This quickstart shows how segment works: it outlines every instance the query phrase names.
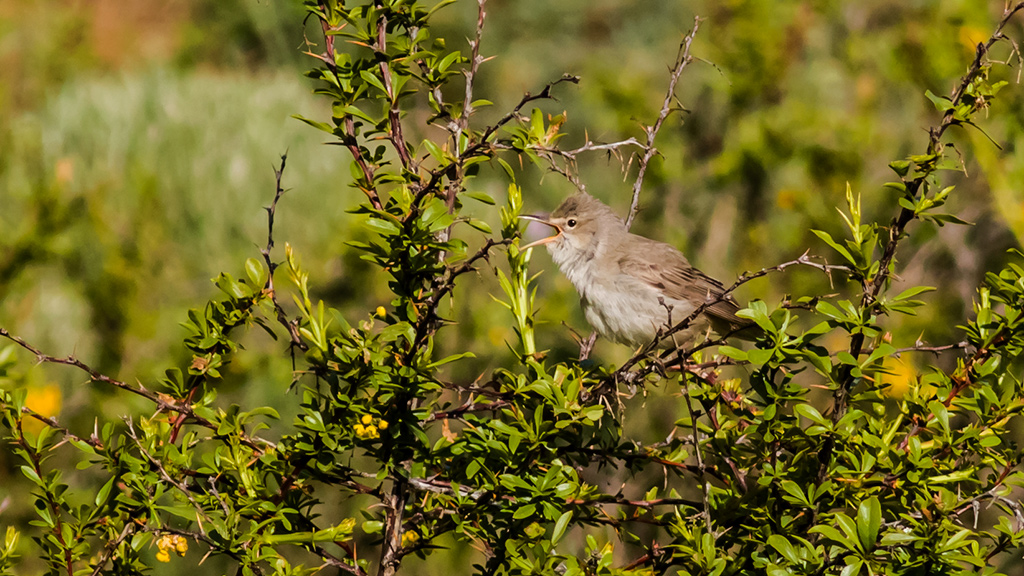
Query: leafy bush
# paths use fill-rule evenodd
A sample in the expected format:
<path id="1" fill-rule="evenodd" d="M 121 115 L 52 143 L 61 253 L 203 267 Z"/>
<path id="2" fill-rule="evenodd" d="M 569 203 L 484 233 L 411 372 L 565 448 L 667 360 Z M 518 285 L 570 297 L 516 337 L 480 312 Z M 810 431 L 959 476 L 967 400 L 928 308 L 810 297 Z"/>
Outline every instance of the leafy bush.
<path id="1" fill-rule="evenodd" d="M 890 163 L 896 179 L 885 187 L 900 205 L 891 223 L 874 222 L 861 210 L 861 196 L 848 187 L 841 216 L 845 237 L 817 230 L 823 257 L 803 256 L 741 276 L 729 289 L 800 266 L 827 275 L 837 294 L 797 293 L 775 304 L 754 300 L 742 313 L 764 331 L 754 346 L 742 349 L 714 336 L 666 353 L 647 345 L 618 367 L 586 359 L 590 343 L 581 338 L 581 360 L 561 358 L 537 349 L 531 252 L 519 250 L 525 159 L 584 187 L 576 158 L 597 152 L 621 160 L 635 177 L 629 221 L 636 215 L 658 132 L 678 108 L 674 89 L 689 63 L 699 20 L 679 46 L 662 108 L 640 137 L 559 148 L 566 116 L 548 116 L 532 106 L 578 78 L 553 80 L 486 125 L 473 114 L 491 104 L 475 95 L 487 6 L 478 0 L 478 26 L 465 54 L 430 34 L 435 5 L 377 1 L 348 6 L 333 1 L 304 3 L 320 35 L 307 34 L 317 92 L 333 103 L 331 119 L 301 118 L 351 154 L 352 183 L 365 200 L 352 208 L 373 234 L 355 245 L 388 284 L 392 301 L 358 318 L 328 308 L 292 246 L 275 249 L 274 217 L 288 206 L 282 157 L 260 257 L 247 260 L 239 278 L 223 272 L 215 281 L 223 295 L 188 314 L 184 344 L 193 357 L 156 384 L 117 380 L 73 356 L 55 357 L 1 328 L 11 345 L 0 353 L 0 377 L 17 384 L 19 350 L 44 363 L 71 365 L 95 383 L 146 400 L 153 410 L 79 433 L 28 406 L 23 388 L 0 391 L 11 450 L 34 489 L 33 549 L 27 553 L 13 528 L 0 549 L 0 570 L 11 574 L 18 555 L 43 557 L 53 574 L 133 574 L 191 551 L 224 558 L 242 574 L 311 574 L 327 569 L 353 574 L 391 574 L 446 547 L 478 550 L 459 557 L 481 574 L 541 573 L 578 574 L 684 573 L 691 574 L 994 574 L 1024 538 L 1024 512 L 1013 490 L 1024 478 L 1016 439 L 1023 398 L 1019 373 L 1024 333 L 1024 269 L 1015 263 L 989 274 L 957 343 L 895 342 L 889 328 L 901 315 L 925 312 L 924 285 L 893 293 L 899 245 L 915 228 L 961 222 L 940 210 L 954 192 L 946 173 L 962 167 L 945 134 L 952 126 L 973 130 L 1005 82 L 993 79 L 993 50 L 1005 25 L 1024 3 L 1010 7 L 948 98 L 927 93 L 941 115 L 921 153 Z M 515 335 L 512 361 L 466 381 L 452 376 L 468 354 L 441 352 L 461 295 L 479 285 L 471 272 L 493 265 Z M 279 384 L 300 415 L 282 424 L 274 406 L 225 406 L 217 400 L 217 383 L 255 325 L 286 346 L 294 361 L 293 380 Z M 657 439 L 632 429 L 644 398 L 683 407 L 671 429 Z M 508 183 L 499 223 L 473 218 L 465 203 L 498 204 L 474 186 L 485 169 Z M 95 495 L 72 487 L 49 457 L 72 450 L 103 484 Z M 939 359 L 928 374 L 904 376 L 905 393 L 890 387 L 901 355 L 932 354 Z M 685 330 L 697 312 L 665 331 Z"/>

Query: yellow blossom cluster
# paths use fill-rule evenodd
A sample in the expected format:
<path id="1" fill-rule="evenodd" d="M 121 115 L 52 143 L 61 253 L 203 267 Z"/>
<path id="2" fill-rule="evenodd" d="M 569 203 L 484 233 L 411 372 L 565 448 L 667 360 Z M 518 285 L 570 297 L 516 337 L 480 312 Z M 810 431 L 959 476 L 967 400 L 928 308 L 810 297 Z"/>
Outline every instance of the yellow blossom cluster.
<path id="1" fill-rule="evenodd" d="M 156 555 L 157 560 L 165 563 L 170 561 L 170 551 L 172 550 L 180 556 L 184 556 L 188 549 L 188 544 L 187 539 L 179 535 L 174 535 L 164 534 L 157 542 L 157 547 L 160 549 Z"/>
<path id="2" fill-rule="evenodd" d="M 413 531 L 407 531 L 402 534 L 401 539 L 401 547 L 407 547 L 416 543 L 420 537 L 418 533 Z"/>
<path id="3" fill-rule="evenodd" d="M 384 420 L 378 420 L 375 424 L 373 417 L 369 414 L 365 414 L 361 417 L 360 422 L 354 425 L 353 429 L 359 439 L 376 439 L 380 438 L 380 432 L 388 428 L 388 422 Z"/>

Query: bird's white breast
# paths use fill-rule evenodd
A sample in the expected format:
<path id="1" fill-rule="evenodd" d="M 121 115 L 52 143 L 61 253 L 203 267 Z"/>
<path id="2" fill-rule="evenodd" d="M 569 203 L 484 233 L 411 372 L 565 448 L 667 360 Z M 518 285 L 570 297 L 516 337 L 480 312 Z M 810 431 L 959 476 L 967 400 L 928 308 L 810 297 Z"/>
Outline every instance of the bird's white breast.
<path id="1" fill-rule="evenodd" d="M 638 346 L 649 343 L 655 336 L 659 328 L 666 326 L 670 318 L 667 306 L 671 306 L 671 321 L 678 322 L 694 311 L 694 306 L 684 301 L 673 300 L 659 301 L 662 293 L 640 279 L 621 272 L 616 265 L 598 270 L 596 255 L 550 246 L 553 260 L 578 291 L 586 319 L 599 334 L 620 343 Z M 681 340 L 690 339 L 692 330 L 680 334 Z"/>

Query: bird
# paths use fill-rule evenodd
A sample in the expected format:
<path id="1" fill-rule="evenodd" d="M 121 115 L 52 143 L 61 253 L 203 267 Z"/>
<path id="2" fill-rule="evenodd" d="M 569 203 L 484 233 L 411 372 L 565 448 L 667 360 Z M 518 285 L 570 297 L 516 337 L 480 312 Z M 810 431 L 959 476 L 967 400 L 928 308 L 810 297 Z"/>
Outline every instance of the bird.
<path id="1" fill-rule="evenodd" d="M 542 245 L 547 248 L 553 261 L 576 288 L 586 320 L 598 334 L 617 343 L 637 347 L 646 346 L 669 330 L 670 325 L 682 321 L 704 304 L 704 309 L 688 326 L 671 336 L 663 337 L 657 347 L 665 348 L 691 342 L 710 328 L 723 337 L 752 326 L 751 322 L 737 316 L 740 307 L 721 283 L 692 266 L 683 254 L 671 245 L 629 232 L 625 222 L 608 206 L 585 192 L 579 192 L 564 200 L 549 216 L 525 215 L 519 217 L 553 227 L 555 234 L 522 246 L 522 250 Z"/>

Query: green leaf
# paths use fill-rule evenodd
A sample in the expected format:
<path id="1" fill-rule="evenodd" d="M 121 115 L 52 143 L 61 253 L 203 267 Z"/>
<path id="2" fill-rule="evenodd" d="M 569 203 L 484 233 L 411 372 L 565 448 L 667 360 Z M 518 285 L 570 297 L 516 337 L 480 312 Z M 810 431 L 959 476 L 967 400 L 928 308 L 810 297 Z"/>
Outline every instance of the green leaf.
<path id="1" fill-rule="evenodd" d="M 306 118 L 300 115 L 292 115 L 292 117 L 301 121 L 313 127 L 333 135 L 334 128 L 331 126 L 322 122 L 317 121 Z"/>
<path id="2" fill-rule="evenodd" d="M 937 96 L 929 90 L 926 90 L 925 96 L 930 100 L 938 111 L 944 113 L 954 108 L 952 101 L 949 98 Z"/>
<path id="3" fill-rule="evenodd" d="M 528 504 L 518 508 L 513 515 L 513 519 L 521 519 L 526 518 L 532 516 L 536 513 L 536 504 Z"/>
<path id="4" fill-rule="evenodd" d="M 444 358 L 427 365 L 427 369 L 433 369 L 464 358 L 474 358 L 477 356 L 472 352 L 462 352 L 464 353 L 455 354 Z"/>
<path id="5" fill-rule="evenodd" d="M 778 534 L 773 534 L 768 537 L 767 543 L 773 548 L 791 564 L 800 564 L 801 560 L 790 542 L 784 537 Z"/>
<path id="6" fill-rule="evenodd" d="M 921 539 L 920 537 L 899 531 L 895 532 L 889 532 L 883 535 L 879 543 L 882 546 L 889 546 L 906 544 L 906 543 Z"/>
<path id="7" fill-rule="evenodd" d="M 400 337 L 405 337 L 408 343 L 412 343 L 415 338 L 415 329 L 409 322 L 400 322 L 395 324 L 388 326 L 381 331 L 380 335 L 382 340 L 386 342 L 390 342 L 396 340 Z"/>
<path id="8" fill-rule="evenodd" d="M 920 294 L 936 290 L 936 288 L 928 286 L 914 286 L 905 290 L 892 299 L 895 301 L 905 300 Z"/>
<path id="9" fill-rule="evenodd" d="M 254 287 L 262 287 L 265 283 L 263 264 L 258 260 L 254 258 L 248 258 L 245 263 L 246 274 Z"/>
<path id="10" fill-rule="evenodd" d="M 467 197 L 488 205 L 496 205 L 496 201 L 490 196 L 485 193 L 481 192 L 462 192 L 459 197 Z"/>
<path id="11" fill-rule="evenodd" d="M 401 229 L 391 221 L 372 217 L 365 220 L 365 225 L 383 236 L 393 236 L 399 234 Z"/>
<path id="12" fill-rule="evenodd" d="M 366 70 L 361 70 L 359 73 L 360 77 L 366 82 L 379 89 L 382 93 L 387 94 L 387 91 L 384 85 L 380 79 L 370 72 Z"/>
<path id="13" fill-rule="evenodd" d="M 98 507 L 106 502 L 114 483 L 117 478 L 118 477 L 114 476 L 109 479 L 101 488 L 98 492 L 94 500 L 95 505 Z"/>
<path id="14" fill-rule="evenodd" d="M 425 139 L 423 143 L 431 157 L 433 157 L 439 164 L 443 165 L 447 163 L 447 159 L 444 152 L 441 147 L 429 139 Z"/>
<path id="15" fill-rule="evenodd" d="M 822 416 L 818 410 L 809 404 L 798 404 L 793 408 L 793 412 L 817 424 L 828 426 L 830 425 L 830 421 Z"/>
<path id="16" fill-rule="evenodd" d="M 896 174 L 902 178 L 906 176 L 909 170 L 910 162 L 905 160 L 899 161 L 894 161 L 889 164 L 889 166 Z"/>
<path id="17" fill-rule="evenodd" d="M 566 511 L 559 517 L 554 526 L 551 541 L 552 545 L 557 545 L 563 536 L 572 518 L 572 511 Z"/>
<path id="18" fill-rule="evenodd" d="M 819 230 L 810 230 L 814 234 L 835 250 L 849 262 L 856 265 L 856 261 L 847 249 L 836 242 L 831 235 L 826 232 Z"/>
<path id="19" fill-rule="evenodd" d="M 488 223 L 481 220 L 473 219 L 469 219 L 467 222 L 471 227 L 482 232 L 486 234 L 491 234 L 492 232 L 491 228 Z"/>
<path id="20" fill-rule="evenodd" d="M 26 477 L 37 485 L 42 486 L 42 482 L 39 476 L 34 469 L 28 466 L 24 465 L 20 467 L 22 472 Z"/>
<path id="21" fill-rule="evenodd" d="M 881 507 L 877 497 L 871 497 L 861 503 L 858 509 L 857 520 L 857 531 L 858 537 L 862 546 L 865 551 L 869 551 L 873 549 L 877 540 L 879 530 L 881 523 Z"/>
<path id="22" fill-rule="evenodd" d="M 718 353 L 726 357 L 739 361 L 746 361 L 748 356 L 747 352 L 728 345 L 718 347 Z"/>

